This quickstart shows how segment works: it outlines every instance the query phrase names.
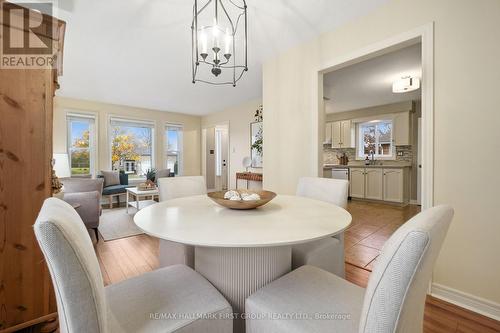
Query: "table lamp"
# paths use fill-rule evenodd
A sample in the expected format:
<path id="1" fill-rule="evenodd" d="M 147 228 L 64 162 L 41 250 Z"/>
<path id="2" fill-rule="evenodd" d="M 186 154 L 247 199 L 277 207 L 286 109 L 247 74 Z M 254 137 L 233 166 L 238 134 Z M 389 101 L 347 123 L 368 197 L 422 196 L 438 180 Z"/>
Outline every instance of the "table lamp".
<path id="1" fill-rule="evenodd" d="M 69 158 L 67 153 L 54 153 L 53 156 L 53 169 L 55 172 L 57 177 L 60 178 L 64 178 L 71 177 L 71 173 L 69 163 Z"/>

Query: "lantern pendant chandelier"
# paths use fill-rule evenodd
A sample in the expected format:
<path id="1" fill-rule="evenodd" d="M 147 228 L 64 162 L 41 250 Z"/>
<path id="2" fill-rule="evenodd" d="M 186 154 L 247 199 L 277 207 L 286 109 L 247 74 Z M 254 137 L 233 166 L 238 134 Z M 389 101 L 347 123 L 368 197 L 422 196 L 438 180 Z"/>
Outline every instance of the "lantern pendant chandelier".
<path id="1" fill-rule="evenodd" d="M 230 85 L 234 87 L 248 69 L 247 58 L 247 6 L 245 0 L 208 0 L 202 5 L 200 0 L 195 0 L 193 8 L 193 19 L 191 27 L 192 33 L 192 83 L 201 82 L 216 85 Z"/>

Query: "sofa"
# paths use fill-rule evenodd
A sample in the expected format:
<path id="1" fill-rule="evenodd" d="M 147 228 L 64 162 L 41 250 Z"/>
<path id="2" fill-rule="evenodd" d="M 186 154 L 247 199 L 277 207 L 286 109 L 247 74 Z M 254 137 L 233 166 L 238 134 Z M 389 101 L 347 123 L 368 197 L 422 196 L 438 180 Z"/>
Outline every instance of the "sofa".
<path id="1" fill-rule="evenodd" d="M 72 205 L 83 221 L 86 227 L 94 230 L 97 240 L 99 240 L 98 231 L 99 222 L 102 211 L 100 202 L 103 190 L 103 179 L 66 178 L 62 178 L 61 181 L 63 185 L 63 194 L 64 192 L 63 200 Z"/>
<path id="2" fill-rule="evenodd" d="M 109 202 L 109 209 L 113 208 L 113 197 L 117 197 L 117 202 L 119 207 L 120 203 L 120 199 L 119 196 L 126 193 L 126 188 L 131 187 L 128 182 L 128 174 L 122 173 L 122 171 L 119 175 L 120 184 L 106 186 L 106 184 L 105 183 L 103 188 L 102 195 L 102 196 L 108 198 Z M 98 175 L 98 179 L 102 179 L 105 178 L 101 175 Z"/>

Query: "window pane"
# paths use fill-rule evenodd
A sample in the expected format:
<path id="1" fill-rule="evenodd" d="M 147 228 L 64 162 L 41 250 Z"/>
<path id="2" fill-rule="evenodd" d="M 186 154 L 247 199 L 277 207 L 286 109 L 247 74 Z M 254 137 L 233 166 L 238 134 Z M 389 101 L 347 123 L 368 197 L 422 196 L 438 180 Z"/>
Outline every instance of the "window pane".
<path id="1" fill-rule="evenodd" d="M 121 125 L 117 122 L 113 122 L 112 127 L 112 159 L 113 169 L 118 170 L 122 170 L 129 175 L 130 178 L 142 178 L 148 170 L 152 168 L 153 162 L 152 128 L 138 124 L 135 126 L 128 122 Z"/>
<path id="2" fill-rule="evenodd" d="M 170 151 L 177 151 L 179 150 L 178 139 L 178 130 L 169 128 L 167 131 L 167 150 Z"/>
<path id="3" fill-rule="evenodd" d="M 90 176 L 90 149 L 86 148 L 87 149 L 71 149 L 71 160 L 70 162 L 71 166 L 71 176 Z"/>
<path id="4" fill-rule="evenodd" d="M 168 155 L 167 156 L 167 168 L 170 169 L 170 172 L 174 172 L 177 176 L 178 172 L 178 155 L 170 154 Z"/>
<path id="5" fill-rule="evenodd" d="M 389 143 L 383 143 L 379 145 L 379 154 L 382 155 L 391 155 L 391 144 Z"/>
<path id="6" fill-rule="evenodd" d="M 181 173 L 181 166 L 182 144 L 182 132 L 183 130 L 181 126 L 167 125 L 165 129 L 165 141 L 166 167 L 177 176 Z"/>
<path id="7" fill-rule="evenodd" d="M 363 143 L 363 151 L 365 155 L 369 155 L 371 151 L 375 151 L 376 135 L 375 137 L 376 129 L 374 125 L 366 125 L 362 127 Z"/>
<path id="8" fill-rule="evenodd" d="M 378 150 L 378 155 L 382 155 L 386 156 L 391 155 L 391 150 L 392 128 L 392 123 L 388 122 L 381 122 L 377 124 L 377 132 L 379 145 Z"/>
<path id="9" fill-rule="evenodd" d="M 392 127 L 391 123 L 384 122 L 380 122 L 377 126 L 377 130 L 379 137 L 379 142 L 382 143 L 390 143 L 392 134 L 391 136 Z"/>
<path id="10" fill-rule="evenodd" d="M 89 147 L 90 131 L 90 123 L 85 121 L 70 120 L 70 124 L 71 142 L 72 147 L 85 148 Z"/>
<path id="11" fill-rule="evenodd" d="M 91 146 L 90 148 L 91 124 L 92 120 L 88 119 L 69 118 L 68 124 L 69 128 L 69 143 L 71 175 L 77 177 L 91 177 Z"/>
<path id="12" fill-rule="evenodd" d="M 359 146 L 357 150 L 358 156 L 363 158 L 367 155 L 369 155 L 373 152 L 375 157 L 391 157 L 393 152 L 392 133 L 392 121 L 384 120 L 382 121 L 374 121 L 362 124 L 359 125 L 358 138 Z"/>

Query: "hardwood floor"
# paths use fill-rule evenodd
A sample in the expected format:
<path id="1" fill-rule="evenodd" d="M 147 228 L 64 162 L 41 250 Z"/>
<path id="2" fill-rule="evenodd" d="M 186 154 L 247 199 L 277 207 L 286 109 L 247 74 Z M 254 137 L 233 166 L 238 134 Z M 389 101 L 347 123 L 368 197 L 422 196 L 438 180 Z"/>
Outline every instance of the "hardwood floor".
<path id="1" fill-rule="evenodd" d="M 446 333 L 450 332 L 461 333 L 487 333 L 500 332 L 500 322 L 459 307 L 431 296 L 427 296 L 424 318 L 424 328 L 423 332 L 428 333 Z M 366 287 L 371 272 L 353 265 L 346 263 L 346 279 L 349 281 L 362 287 Z"/>
<path id="2" fill-rule="evenodd" d="M 159 246 L 158 239 L 143 234 L 141 235 L 105 242 L 101 237 L 99 242 L 96 246 L 96 251 L 102 274 L 105 285 L 116 283 L 131 277 L 150 271 L 157 269 L 159 264 L 158 258 Z"/>
<path id="3" fill-rule="evenodd" d="M 419 211 L 419 206 L 394 207 L 378 204 L 369 204 L 357 202 L 349 202 L 348 209 L 353 217 L 353 224 L 346 233 L 346 248 L 349 252 L 349 258 L 346 254 L 346 279 L 351 282 L 362 287 L 366 287 L 374 261 L 386 239 L 404 222 Z M 158 268 L 158 240 L 145 234 L 106 242 L 101 239 L 95 246 L 105 285 L 118 282 L 154 269 Z M 432 297 L 428 295 L 426 303 L 424 321 L 424 333 L 446 333 L 450 332 L 463 333 L 485 333 L 500 332 L 500 323 L 491 319 Z"/>

